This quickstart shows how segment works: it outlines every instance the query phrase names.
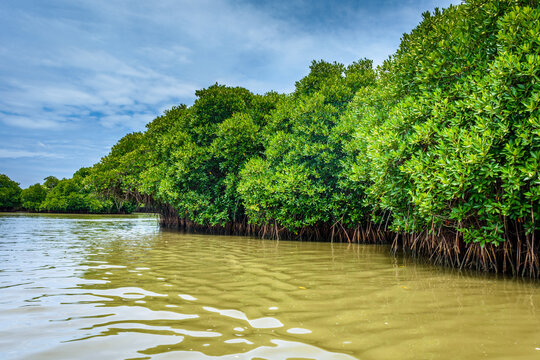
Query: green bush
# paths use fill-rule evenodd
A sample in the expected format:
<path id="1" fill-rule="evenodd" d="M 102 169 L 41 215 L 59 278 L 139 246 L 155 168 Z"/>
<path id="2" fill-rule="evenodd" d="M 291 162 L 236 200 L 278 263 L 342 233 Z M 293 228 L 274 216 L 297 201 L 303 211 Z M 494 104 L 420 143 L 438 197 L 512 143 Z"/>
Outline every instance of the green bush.
<path id="1" fill-rule="evenodd" d="M 342 221 L 347 216 L 346 221 L 351 221 L 346 211 L 356 207 L 355 190 L 341 188 L 348 182 L 343 166 L 346 156 L 344 147 L 351 134 L 350 129 L 338 126 L 340 117 L 357 91 L 375 82 L 375 73 L 370 60 L 362 60 L 347 67 L 337 63 L 312 62 L 310 73 L 303 79 L 296 83 L 296 91 L 280 102 L 269 118 L 269 122 L 263 131 L 265 143 L 265 151 L 262 158 L 255 158 L 246 164 L 241 177 L 239 191 L 248 216 L 252 221 L 259 224 L 276 222 L 293 231 L 330 222 Z"/>
<path id="2" fill-rule="evenodd" d="M 97 193 L 93 189 L 89 184 L 89 177 L 93 171 L 89 168 L 81 168 L 75 173 L 71 179 L 64 179 L 55 181 L 55 186 L 50 188 L 41 204 L 39 207 L 39 211 L 73 213 L 115 213 L 120 212 L 129 213 L 135 211 L 137 206 L 133 205 L 131 201 L 118 202 Z M 40 185 L 36 184 L 34 187 Z"/>
<path id="3" fill-rule="evenodd" d="M 18 183 L 12 180 L 6 175 L 0 173 L 0 210 L 12 210 L 20 206 L 20 196 L 21 190 Z"/>
<path id="4" fill-rule="evenodd" d="M 39 211 L 42 203 L 45 199 L 47 195 L 47 191 L 43 186 L 38 183 L 30 186 L 26 189 L 22 190 L 21 194 L 22 208 L 33 211 Z"/>

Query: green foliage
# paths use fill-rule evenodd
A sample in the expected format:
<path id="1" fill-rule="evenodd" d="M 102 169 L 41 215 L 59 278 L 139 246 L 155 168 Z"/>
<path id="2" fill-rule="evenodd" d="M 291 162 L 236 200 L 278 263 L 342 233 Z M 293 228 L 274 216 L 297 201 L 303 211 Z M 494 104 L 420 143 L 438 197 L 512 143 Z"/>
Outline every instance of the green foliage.
<path id="1" fill-rule="evenodd" d="M 145 168 L 147 161 L 145 154 L 144 141 L 144 135 L 139 132 L 135 132 L 126 135 L 115 144 L 111 150 L 110 154 L 105 157 L 91 169 L 87 169 L 81 178 L 87 178 L 86 185 L 90 191 L 100 194 L 105 198 L 114 201 L 114 212 L 124 212 L 129 203 L 133 202 L 137 203 L 140 202 L 139 194 L 137 189 L 140 185 L 140 173 Z"/>
<path id="2" fill-rule="evenodd" d="M 34 211 L 77 213 L 93 213 L 130 212 L 134 211 L 137 207 L 137 203 L 130 202 L 126 202 L 115 207 L 115 203 L 92 190 L 88 183 L 88 178 L 91 172 L 91 168 L 81 168 L 74 174 L 73 178 L 59 180 L 53 176 L 46 177 L 43 185 L 39 184 L 34 184 L 23 190 L 19 188 L 18 184 L 12 181 L 5 175 L 0 175 L 0 209 L 7 210 L 23 209 Z"/>
<path id="3" fill-rule="evenodd" d="M 265 140 L 264 160 L 257 157 L 248 162 L 242 173 L 239 191 L 251 221 L 262 224 L 275 221 L 289 229 L 295 231 L 301 228 L 343 219 L 347 208 L 347 203 L 353 204 L 357 201 L 354 189 L 344 189 L 340 187 L 347 181 L 344 173 L 343 162 L 345 157 L 344 145 L 351 132 L 336 126 L 347 105 L 359 89 L 374 82 L 375 74 L 370 60 L 362 60 L 347 67 L 337 63 L 313 62 L 311 66 L 311 72 L 303 79 L 296 83 L 296 91 L 278 104 L 263 132 Z"/>
<path id="4" fill-rule="evenodd" d="M 0 210 L 12 210 L 16 208 L 20 205 L 20 196 L 21 190 L 18 183 L 11 180 L 8 176 L 4 174 L 0 174 Z"/>
<path id="5" fill-rule="evenodd" d="M 197 99 L 191 107 L 183 105 L 172 108 L 147 125 L 147 132 L 127 134 L 84 178 L 87 189 L 113 200 L 118 211 L 127 202 L 143 202 L 168 211 L 172 209 L 180 216 L 201 225 L 220 225 L 245 219 L 257 224 L 275 224 L 296 232 L 309 227 L 340 223 L 351 228 L 372 220 L 398 232 L 461 233 L 466 242 L 498 244 L 509 236 L 536 231 L 539 213 L 540 99 L 540 9 L 535 1 L 501 0 L 470 0 L 464 4 L 424 14 L 422 22 L 409 34 L 405 34 L 396 53 L 374 71 L 370 60 L 363 59 L 348 66 L 322 61 L 314 61 L 307 76 L 297 82 L 294 93 L 256 95 L 243 88 L 216 84 L 196 92 Z M 51 192 L 62 186 L 62 180 Z"/>
<path id="6" fill-rule="evenodd" d="M 206 89 L 196 91 L 195 94 L 198 97 L 191 109 L 192 115 L 189 120 L 190 129 L 189 133 L 195 143 L 199 146 L 207 145 L 211 142 L 215 135 L 217 126 L 225 120 L 229 118 L 235 113 L 239 113 L 246 112 L 251 106 L 251 101 L 254 95 L 246 89 L 239 87 L 229 87 L 222 85 L 215 84 Z"/>
<path id="7" fill-rule="evenodd" d="M 47 190 L 51 190 L 58 184 L 60 180 L 53 176 L 49 176 L 43 179 L 45 180 L 45 181 L 43 185 Z"/>
<path id="8" fill-rule="evenodd" d="M 41 205 L 45 199 L 47 195 L 47 191 L 45 185 L 40 185 L 39 183 L 30 186 L 26 189 L 22 190 L 21 195 L 22 207 L 28 210 L 35 211 L 40 211 Z"/>
<path id="9" fill-rule="evenodd" d="M 23 204 L 28 209 L 52 212 L 79 213 L 102 213 L 125 212 L 130 212 L 134 211 L 133 206 L 131 203 L 126 207 L 120 206 L 116 206 L 112 200 L 99 195 L 93 191 L 91 186 L 89 186 L 89 177 L 92 171 L 92 168 L 81 168 L 75 173 L 71 179 L 64 179 L 56 181 L 56 185 L 47 192 L 39 207 L 33 208 L 28 207 Z M 38 186 L 45 189 L 45 183 L 43 186 L 36 184 L 25 190 L 23 192 L 34 188 L 36 193 Z"/>
<path id="10" fill-rule="evenodd" d="M 239 170 L 249 158 L 262 152 L 264 148 L 260 130 L 268 121 L 268 115 L 283 96 L 273 92 L 263 95 L 254 95 L 246 89 L 215 84 L 206 89 L 196 91 L 197 98 L 192 108 L 182 105 L 167 111 L 148 125 L 145 133 L 128 134 L 115 145 L 109 154 L 93 167 L 90 182 L 95 190 L 118 201 L 135 200 L 159 207 L 171 207 L 182 216 L 201 224 L 220 225 L 242 218 L 244 212 L 237 190 Z"/>
<path id="11" fill-rule="evenodd" d="M 171 205 L 182 215 L 200 224 L 221 225 L 239 218 L 244 214 L 236 188 L 238 183 L 238 174 L 244 162 L 252 156 L 261 152 L 262 148 L 258 124 L 264 123 L 265 112 L 272 108 L 277 94 L 272 93 L 267 96 L 256 96 L 244 89 L 215 85 L 210 88 L 196 92 L 199 97 L 193 106 L 179 117 L 176 132 L 165 136 L 163 145 L 166 155 L 165 166 L 160 166 L 159 179 L 153 178 L 159 182 L 156 195 L 159 200 Z"/>
<path id="12" fill-rule="evenodd" d="M 538 158 L 540 154 L 538 118 L 540 55 L 540 10 L 518 5 L 519 1 L 470 1 L 463 5 L 425 15 L 422 23 L 404 38 L 399 50 L 380 70 L 379 90 L 386 97 L 384 113 L 357 97 L 355 108 L 361 117 L 356 137 L 363 138 L 357 144 L 359 164 L 351 166 L 352 179 L 363 181 L 369 204 L 375 204 L 380 213 L 388 211 L 392 214 L 391 227 L 398 231 L 434 231 L 440 228 L 457 229 L 463 233 L 465 241 L 498 244 L 511 232 L 507 225 L 510 220 L 524 225 L 528 232 L 534 231 L 539 209 L 538 186 Z"/>

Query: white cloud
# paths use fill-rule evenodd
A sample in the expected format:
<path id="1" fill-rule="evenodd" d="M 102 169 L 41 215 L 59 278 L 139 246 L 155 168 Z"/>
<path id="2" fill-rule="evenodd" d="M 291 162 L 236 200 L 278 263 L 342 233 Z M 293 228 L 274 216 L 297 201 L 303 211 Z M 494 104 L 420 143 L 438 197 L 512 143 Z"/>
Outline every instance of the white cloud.
<path id="1" fill-rule="evenodd" d="M 64 156 L 57 154 L 45 152 L 38 152 L 23 150 L 4 149 L 0 149 L 0 158 L 8 158 L 15 159 L 19 158 L 36 157 L 57 158 L 61 158 Z"/>
<path id="2" fill-rule="evenodd" d="M 52 129 L 58 128 L 60 125 L 59 121 L 48 119 L 30 118 L 26 116 L 8 115 L 0 115 L 0 121 L 7 125 L 20 128 L 37 130 Z"/>
<path id="3" fill-rule="evenodd" d="M 145 124 L 151 121 L 156 115 L 152 113 L 139 113 L 141 114 L 127 115 L 119 115 L 117 114 L 102 116 L 99 120 L 102 125 L 108 128 L 123 125 L 121 126 L 127 127 L 131 130 L 140 130 L 144 129 Z"/>
<path id="4" fill-rule="evenodd" d="M 135 50 L 138 55 L 144 58 L 151 58 L 160 59 L 160 61 L 165 63 L 169 66 L 175 66 L 179 65 L 193 63 L 191 58 L 193 51 L 185 46 L 177 45 L 173 45 L 169 47 L 148 46 L 136 49 Z"/>
<path id="5" fill-rule="evenodd" d="M 0 92 L 0 106 L 2 110 L 16 115 L 0 116 L 0 120 L 5 124 L 16 127 L 36 129 L 51 129 L 58 128 L 67 122 L 75 122 L 82 118 L 98 118 L 100 124 L 108 127 L 112 124 L 134 130 L 133 124 L 137 124 L 137 129 L 141 129 L 139 112 L 142 112 L 148 122 L 159 113 L 148 114 L 149 109 L 156 109 L 164 102 L 176 99 L 192 97 L 197 86 L 143 66 L 131 66 L 125 62 L 103 51 L 93 54 L 84 50 L 73 50 L 72 56 L 62 56 L 57 59 L 51 58 L 46 62 L 47 66 L 67 72 L 76 72 L 76 78 L 66 76 L 62 73 L 58 74 L 54 84 L 44 83 L 38 79 L 23 81 L 15 79 L 8 80 L 9 91 Z M 106 116 L 104 120 L 99 120 L 100 115 Z M 125 115 L 127 109 L 133 116 Z M 110 121 L 114 116 L 116 121 Z"/>

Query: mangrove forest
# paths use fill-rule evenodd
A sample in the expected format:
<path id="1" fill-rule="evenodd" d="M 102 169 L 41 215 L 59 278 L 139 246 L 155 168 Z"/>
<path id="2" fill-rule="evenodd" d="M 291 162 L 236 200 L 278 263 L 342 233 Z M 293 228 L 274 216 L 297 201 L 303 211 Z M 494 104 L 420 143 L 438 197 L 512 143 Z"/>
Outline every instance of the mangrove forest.
<path id="1" fill-rule="evenodd" d="M 320 60 L 312 62 L 307 75 L 295 83 L 294 92 L 255 94 L 244 88 L 216 84 L 197 91 L 194 104 L 174 106 L 147 124 L 145 131 L 127 134 L 93 167 L 80 169 L 72 178 L 18 190 L 18 202 L 0 199 L 2 208 L 22 207 L 36 211 L 131 212 L 140 205 L 160 213 L 162 225 L 186 230 L 287 239 L 391 244 L 393 249 L 441 265 L 534 277 L 540 277 L 538 221 L 540 214 L 540 6 L 536 0 L 469 0 L 460 5 L 424 13 L 422 22 L 402 39 L 398 50 L 381 65 L 374 68 L 372 60 L 361 59 L 348 65 Z M 0 194 L 17 191 L 7 179 L 2 179 Z"/>

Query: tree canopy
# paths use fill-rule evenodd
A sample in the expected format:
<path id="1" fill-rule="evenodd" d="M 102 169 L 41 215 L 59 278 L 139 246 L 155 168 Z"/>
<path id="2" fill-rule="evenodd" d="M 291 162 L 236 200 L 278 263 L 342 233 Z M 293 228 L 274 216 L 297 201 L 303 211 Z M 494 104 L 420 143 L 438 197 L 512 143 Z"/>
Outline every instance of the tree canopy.
<path id="1" fill-rule="evenodd" d="M 12 180 L 5 174 L 0 174 L 0 210 L 11 210 L 18 207 L 20 204 L 20 197 L 21 189 L 19 186 L 19 184 Z"/>

